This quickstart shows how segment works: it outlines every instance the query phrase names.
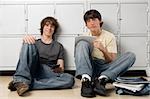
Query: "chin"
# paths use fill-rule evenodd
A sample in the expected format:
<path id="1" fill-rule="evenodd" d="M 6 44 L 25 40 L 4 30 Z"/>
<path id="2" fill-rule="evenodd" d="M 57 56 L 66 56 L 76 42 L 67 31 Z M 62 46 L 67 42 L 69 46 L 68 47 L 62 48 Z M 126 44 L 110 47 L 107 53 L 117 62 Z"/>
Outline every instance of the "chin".
<path id="1" fill-rule="evenodd" d="M 97 34 L 92 34 L 92 36 L 97 36 Z"/>

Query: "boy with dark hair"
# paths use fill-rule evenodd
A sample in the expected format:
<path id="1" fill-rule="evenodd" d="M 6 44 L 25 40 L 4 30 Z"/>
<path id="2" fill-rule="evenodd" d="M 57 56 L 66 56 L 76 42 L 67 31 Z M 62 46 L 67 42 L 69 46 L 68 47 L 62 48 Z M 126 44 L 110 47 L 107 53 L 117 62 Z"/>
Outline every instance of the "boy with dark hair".
<path id="1" fill-rule="evenodd" d="M 10 82 L 8 88 L 9 89 L 12 91 L 16 91 L 16 89 L 19 96 L 23 96 L 28 90 L 39 89 L 57 89 L 72 88 L 72 87 L 74 84 L 74 77 L 71 75 L 66 73 L 62 73 L 64 72 L 64 50 L 63 45 L 58 42 L 55 40 L 54 39 L 54 35 L 56 32 L 58 27 L 58 23 L 56 19 L 52 17 L 45 17 L 41 22 L 41 29 L 40 27 L 41 35 L 41 39 L 36 40 L 34 36 L 30 35 L 24 37 L 23 39 L 23 43 L 16 71 L 13 77 L 13 81 Z"/>
<path id="2" fill-rule="evenodd" d="M 99 95 L 105 96 L 107 95 L 106 92 L 105 86 L 108 81 L 112 81 L 125 72 L 134 64 L 135 60 L 135 54 L 128 52 L 124 54 L 117 58 L 116 59 L 117 53 L 117 48 L 115 36 L 111 33 L 107 31 L 102 29 L 103 22 L 101 16 L 101 15 L 97 10 L 91 9 L 93 10 L 88 10 L 84 15 L 84 20 L 86 24 L 87 28 L 91 31 L 90 32 L 85 34 L 89 36 L 94 36 L 95 38 L 93 41 L 93 43 L 90 43 L 84 40 L 79 40 L 81 41 L 77 42 L 75 49 L 75 55 L 76 73 L 76 77 L 80 79 L 81 79 L 82 84 L 81 91 L 81 96 L 86 97 L 95 97 L 95 93 Z"/>

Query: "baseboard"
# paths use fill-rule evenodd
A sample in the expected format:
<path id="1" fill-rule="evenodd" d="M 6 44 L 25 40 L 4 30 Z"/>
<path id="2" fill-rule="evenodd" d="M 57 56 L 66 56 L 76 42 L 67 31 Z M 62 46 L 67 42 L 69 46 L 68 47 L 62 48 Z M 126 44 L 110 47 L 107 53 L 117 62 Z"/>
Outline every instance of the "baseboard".
<path id="1" fill-rule="evenodd" d="M 140 76 L 147 76 L 146 73 L 146 71 L 144 70 L 130 70 L 128 71 L 122 75 L 121 76 L 125 77 L 125 76 L 129 77 Z M 64 71 L 73 75 L 75 75 L 75 70 L 66 70 L 68 71 Z"/>
<path id="2" fill-rule="evenodd" d="M 16 71 L 0 71 L 0 76 L 12 76 L 15 72 Z M 65 70 L 65 73 L 68 73 L 74 76 L 75 74 L 75 70 Z"/>
<path id="3" fill-rule="evenodd" d="M 124 75 L 121 76 L 125 76 L 130 77 L 133 76 L 131 77 L 136 76 L 147 76 L 145 70 L 131 70 L 127 71 Z M 16 71 L 0 71 L 0 76 L 12 76 L 15 72 Z M 75 70 L 65 70 L 65 73 L 68 73 L 74 76 L 75 76 Z"/>
<path id="4" fill-rule="evenodd" d="M 121 76 L 133 77 L 136 76 L 134 77 L 139 76 L 146 76 L 147 77 L 146 71 L 144 70 L 130 70 L 128 71 L 124 74 Z"/>

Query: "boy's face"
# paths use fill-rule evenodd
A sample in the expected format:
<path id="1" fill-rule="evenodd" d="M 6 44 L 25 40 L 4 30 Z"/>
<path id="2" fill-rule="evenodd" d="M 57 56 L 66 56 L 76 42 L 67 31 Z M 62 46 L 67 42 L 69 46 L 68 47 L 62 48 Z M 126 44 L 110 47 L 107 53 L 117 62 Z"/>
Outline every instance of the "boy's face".
<path id="1" fill-rule="evenodd" d="M 56 27 L 48 22 L 47 21 L 43 28 L 43 34 L 48 36 L 52 36 L 54 32 L 55 28 Z"/>
<path id="2" fill-rule="evenodd" d="M 90 18 L 92 19 L 88 19 L 86 22 L 86 25 L 88 29 L 92 32 L 97 32 L 101 30 L 100 24 L 103 22 L 101 21 L 97 18 Z"/>

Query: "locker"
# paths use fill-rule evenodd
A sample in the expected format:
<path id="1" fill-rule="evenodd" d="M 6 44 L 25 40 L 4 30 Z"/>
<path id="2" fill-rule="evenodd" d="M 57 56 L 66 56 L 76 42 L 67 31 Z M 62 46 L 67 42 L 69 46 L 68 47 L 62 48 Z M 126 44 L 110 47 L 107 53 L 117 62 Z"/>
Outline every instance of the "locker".
<path id="1" fill-rule="evenodd" d="M 83 33 L 88 31 L 83 20 L 83 16 L 87 9 L 96 9 L 102 14 L 102 18 L 104 22 L 103 28 L 115 34 L 117 41 L 119 55 L 127 51 L 130 51 L 135 53 L 137 57 L 136 63 L 134 65 L 130 70 L 146 70 L 148 75 L 150 70 L 150 34 L 150 0 L 53 0 L 47 1 L 37 0 L 13 1 L 1 0 L 0 3 L 0 41 L 1 45 L 0 50 L 0 70 L 15 70 L 16 62 L 18 57 L 23 36 L 27 34 L 32 34 L 36 36 L 40 36 L 40 32 L 39 30 L 40 26 L 40 22 L 44 17 L 49 16 L 53 16 L 59 21 L 60 27 L 57 35 L 58 41 L 62 43 L 65 47 L 66 53 L 65 60 L 66 58 L 65 66 L 66 64 L 66 70 L 75 70 L 74 55 L 74 38 L 79 35 Z M 9 41 L 11 45 L 18 45 L 12 47 L 8 46 Z M 10 47 L 13 51 L 9 51 Z M 3 53 L 7 53 L 6 55 Z"/>

